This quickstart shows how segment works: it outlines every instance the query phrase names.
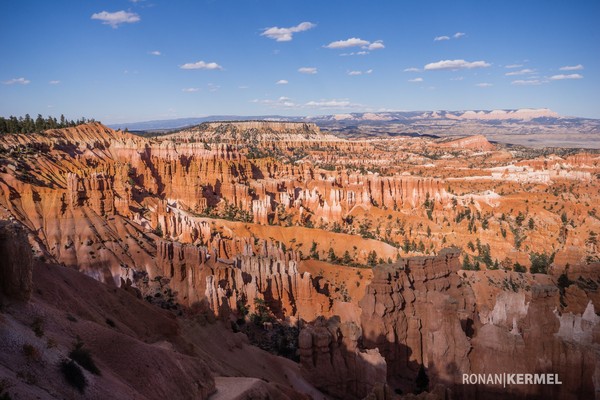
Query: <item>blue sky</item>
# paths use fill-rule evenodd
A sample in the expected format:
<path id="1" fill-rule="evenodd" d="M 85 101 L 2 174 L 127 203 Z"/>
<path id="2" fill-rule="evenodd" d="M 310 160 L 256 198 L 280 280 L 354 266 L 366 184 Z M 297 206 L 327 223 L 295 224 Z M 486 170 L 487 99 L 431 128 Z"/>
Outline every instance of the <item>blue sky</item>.
<path id="1" fill-rule="evenodd" d="M 223 0 L 13 1 L 1 0 L 3 18 L 0 28 L 0 115 L 42 114 L 91 117 L 109 123 L 214 115 L 307 115 L 386 110 L 452 110 L 548 107 L 564 115 L 600 118 L 600 1 L 353 1 Z"/>

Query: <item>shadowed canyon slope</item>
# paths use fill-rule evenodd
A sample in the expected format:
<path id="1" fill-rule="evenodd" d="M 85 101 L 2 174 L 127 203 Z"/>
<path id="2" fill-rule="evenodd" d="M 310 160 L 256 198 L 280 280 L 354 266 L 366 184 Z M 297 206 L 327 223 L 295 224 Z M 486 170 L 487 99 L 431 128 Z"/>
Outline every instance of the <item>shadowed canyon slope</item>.
<path id="1" fill-rule="evenodd" d="M 448 139 L 414 137 L 351 140 L 339 139 L 310 123 L 249 122 L 208 122 L 159 137 L 143 138 L 94 123 L 29 135 L 0 136 L 0 220 L 0 247 L 3 302 L 0 335 L 11 341 L 0 361 L 10 392 L 58 398 L 70 395 L 56 366 L 78 336 L 97 357 L 104 372 L 100 378 L 87 374 L 90 397 L 101 398 L 107 389 L 139 398 L 160 398 L 155 386 L 177 398 L 272 396 L 388 399 L 428 390 L 433 398 L 577 398 L 592 398 L 600 393 L 600 292 L 598 236 L 600 229 L 600 155 L 594 152 L 546 151 L 498 146 L 480 135 Z M 556 373 L 562 378 L 561 386 L 528 385 L 509 387 L 462 385 L 462 373 Z M 56 341 L 56 347 L 38 351 L 40 361 L 25 359 L 21 350 L 25 343 L 41 349 L 44 343 L 28 327 L 40 316 L 48 324 L 43 339 Z M 233 382 L 244 388 L 237 393 L 224 392 Z M 156 353 L 153 370 L 144 358 Z M 128 356 L 137 351 L 144 356 L 136 361 Z M 132 367 L 141 368 L 137 376 L 126 372 Z M 115 347 L 105 354 L 101 350 L 111 342 Z"/>

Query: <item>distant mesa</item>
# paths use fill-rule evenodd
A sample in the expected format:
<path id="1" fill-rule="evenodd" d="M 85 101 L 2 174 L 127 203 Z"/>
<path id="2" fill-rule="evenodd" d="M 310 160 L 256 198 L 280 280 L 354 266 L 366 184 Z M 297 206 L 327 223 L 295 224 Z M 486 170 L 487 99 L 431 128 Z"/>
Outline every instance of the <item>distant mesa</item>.
<path id="1" fill-rule="evenodd" d="M 230 143 L 243 142 L 252 143 L 272 141 L 298 142 L 311 141 L 339 141 L 338 138 L 330 134 L 322 132 L 318 126 L 314 123 L 302 122 L 289 122 L 258 120 L 251 121 L 226 121 L 206 122 L 190 128 L 183 129 L 170 135 L 170 137 L 180 139 L 200 139 L 203 141 L 218 141 L 222 143 Z"/>
<path id="2" fill-rule="evenodd" d="M 512 119 L 521 120 L 531 120 L 537 118 L 560 118 L 559 114 L 546 108 L 540 109 L 529 109 L 507 110 L 477 111 L 466 111 L 458 116 L 451 113 L 446 113 L 446 118 L 455 119 L 465 119 L 488 120 L 508 120 Z"/>
<path id="3" fill-rule="evenodd" d="M 518 120 L 527 121 L 538 118 L 560 118 L 559 114 L 547 108 L 539 109 L 494 110 L 445 111 L 445 110 L 419 112 L 390 112 L 368 113 L 338 114 L 333 115 L 331 119 L 340 120 L 386 121 L 395 120 L 403 120 L 407 119 L 412 120 L 435 119 L 466 120 Z"/>
<path id="4" fill-rule="evenodd" d="M 444 110 L 432 111 L 396 111 L 353 113 L 344 113 L 306 117 L 294 117 L 275 115 L 252 116 L 218 115 L 194 118 L 185 118 L 114 124 L 108 126 L 113 129 L 145 130 L 170 129 L 178 129 L 192 126 L 206 122 L 221 121 L 258 120 L 265 121 L 269 120 L 295 122 L 317 122 L 315 123 L 342 121 L 404 121 L 433 119 L 462 120 L 481 120 L 485 121 L 506 120 L 513 120 L 530 121 L 537 118 L 548 118 L 557 119 L 562 118 L 558 113 L 546 108 L 539 109 L 478 110 L 448 111 Z"/>

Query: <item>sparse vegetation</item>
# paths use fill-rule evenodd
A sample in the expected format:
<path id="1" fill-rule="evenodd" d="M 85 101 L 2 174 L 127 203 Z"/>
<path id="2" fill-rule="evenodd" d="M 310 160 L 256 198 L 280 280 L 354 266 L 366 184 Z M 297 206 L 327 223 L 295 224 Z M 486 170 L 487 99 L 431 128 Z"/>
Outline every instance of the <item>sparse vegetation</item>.
<path id="1" fill-rule="evenodd" d="M 87 385 L 87 381 L 80 366 L 73 360 L 69 360 L 63 359 L 60 364 L 60 369 L 67 383 L 77 389 L 81 393 L 83 394 Z"/>
<path id="2" fill-rule="evenodd" d="M 73 360 L 77 362 L 79 365 L 95 375 L 100 375 L 100 371 L 96 365 L 89 350 L 84 348 L 84 343 L 78 338 L 74 345 L 73 350 L 69 353 L 69 357 Z"/>

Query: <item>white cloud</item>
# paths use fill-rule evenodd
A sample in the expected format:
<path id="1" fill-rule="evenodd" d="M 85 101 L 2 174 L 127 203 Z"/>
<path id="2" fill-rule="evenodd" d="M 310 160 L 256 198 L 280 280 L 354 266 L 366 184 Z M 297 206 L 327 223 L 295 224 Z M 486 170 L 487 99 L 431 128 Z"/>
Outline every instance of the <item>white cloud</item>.
<path id="1" fill-rule="evenodd" d="M 291 41 L 293 38 L 293 34 L 304 31 L 314 28 L 316 24 L 309 22 L 303 22 L 295 26 L 287 28 L 274 27 L 266 28 L 261 34 L 261 36 L 265 36 L 276 41 L 281 42 Z"/>
<path id="2" fill-rule="evenodd" d="M 520 68 L 524 66 L 521 64 L 509 64 L 511 65 L 506 65 L 505 68 L 512 69 L 516 68 Z"/>
<path id="3" fill-rule="evenodd" d="M 533 85 L 539 85 L 546 82 L 536 79 L 527 79 L 525 80 L 516 80 L 511 82 L 511 84 L 520 86 Z"/>
<path id="4" fill-rule="evenodd" d="M 1 82 L 6 85 L 10 85 L 17 84 L 26 85 L 30 83 L 30 80 L 28 80 L 22 77 L 18 78 L 14 78 L 6 81 Z"/>
<path id="5" fill-rule="evenodd" d="M 218 64 L 214 62 L 211 62 L 207 63 L 203 61 L 197 61 L 199 62 L 191 63 L 186 63 L 180 66 L 181 69 L 185 69 L 189 70 L 194 69 L 215 70 L 222 70 L 223 68 Z"/>
<path id="6" fill-rule="evenodd" d="M 52 85 L 56 85 L 60 84 L 60 81 L 58 80 L 52 80 L 48 82 L 48 83 Z"/>
<path id="7" fill-rule="evenodd" d="M 464 77 L 460 76 L 458 77 L 454 77 L 449 80 L 453 81 L 460 81 L 464 80 Z"/>
<path id="8" fill-rule="evenodd" d="M 356 70 L 347 72 L 349 73 L 347 74 L 351 76 L 356 76 L 366 74 L 371 74 L 373 71 L 373 69 L 369 69 L 365 71 Z"/>
<path id="9" fill-rule="evenodd" d="M 302 67 L 298 69 L 298 72 L 305 74 L 317 74 L 317 68 L 313 67 Z"/>
<path id="10" fill-rule="evenodd" d="M 249 86 L 245 85 L 240 85 L 242 86 L 238 86 L 238 89 L 243 90 L 249 89 Z"/>
<path id="11" fill-rule="evenodd" d="M 150 55 L 159 56 L 161 55 L 161 52 L 157 50 L 149 52 Z"/>
<path id="12" fill-rule="evenodd" d="M 409 67 L 411 68 L 407 68 L 402 71 L 406 72 L 420 72 L 420 69 L 415 67 Z"/>
<path id="13" fill-rule="evenodd" d="M 559 68 L 559 70 L 564 71 L 569 71 L 582 70 L 584 69 L 583 65 L 579 64 L 578 65 L 570 66 L 564 66 Z"/>
<path id="14" fill-rule="evenodd" d="M 210 92 L 215 92 L 220 89 L 220 86 L 212 83 L 208 83 L 208 88 Z"/>
<path id="15" fill-rule="evenodd" d="M 287 80 L 283 79 L 279 80 L 275 83 L 278 85 L 284 85 L 290 83 Z"/>
<path id="16" fill-rule="evenodd" d="M 410 79 L 409 78 L 408 82 L 418 83 L 419 82 L 423 82 L 423 78 L 419 77 L 418 78 Z"/>
<path id="17" fill-rule="evenodd" d="M 344 40 L 335 41 L 323 46 L 323 47 L 331 49 L 340 49 L 354 47 L 360 47 L 365 50 L 376 50 L 386 48 L 382 40 L 377 40 L 372 42 L 358 38 L 353 38 L 355 37 Z"/>
<path id="18" fill-rule="evenodd" d="M 485 83 L 479 83 L 475 85 L 482 88 L 485 88 L 493 86 L 493 84 L 484 82 Z"/>
<path id="19" fill-rule="evenodd" d="M 385 48 L 384 44 L 382 40 L 378 40 L 368 45 L 367 49 L 370 50 L 376 50 Z"/>
<path id="20" fill-rule="evenodd" d="M 536 72 L 535 70 L 531 69 L 520 69 L 522 70 L 514 71 L 513 71 L 505 73 L 506 76 L 515 76 L 519 75 L 532 74 Z"/>
<path id="21" fill-rule="evenodd" d="M 564 74 L 560 74 L 558 75 L 554 75 L 550 77 L 550 80 L 561 80 L 578 79 L 582 79 L 583 77 L 582 75 L 578 74 L 570 74 L 566 75 Z"/>
<path id="22" fill-rule="evenodd" d="M 117 28 L 120 24 L 129 23 L 133 23 L 137 22 L 141 19 L 138 14 L 134 13 L 128 12 L 121 10 L 122 11 L 112 12 L 103 11 L 99 13 L 94 13 L 91 17 L 91 19 L 98 20 L 102 21 L 102 24 L 110 25 L 113 28 Z"/>
<path id="23" fill-rule="evenodd" d="M 458 39 L 462 37 L 466 36 L 466 34 L 462 32 L 457 32 L 452 36 L 456 39 Z"/>
<path id="24" fill-rule="evenodd" d="M 446 36 L 438 36 L 434 38 L 434 41 L 443 41 L 450 40 L 450 37 Z"/>
<path id="25" fill-rule="evenodd" d="M 201 89 L 198 88 L 185 88 L 181 90 L 184 92 L 189 92 L 187 93 L 197 92 Z"/>
<path id="26" fill-rule="evenodd" d="M 479 61 L 469 62 L 461 59 L 459 60 L 444 60 L 429 64 L 425 65 L 424 70 L 451 70 L 468 69 L 490 67 L 488 66 L 492 65 L 484 61 Z"/>
<path id="27" fill-rule="evenodd" d="M 332 42 L 327 45 L 323 46 L 331 49 L 343 48 L 356 47 L 361 47 L 369 45 L 370 43 L 369 41 L 363 40 L 359 38 L 350 38 L 346 40 L 341 40 Z"/>

